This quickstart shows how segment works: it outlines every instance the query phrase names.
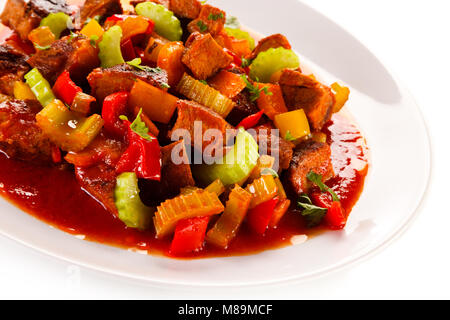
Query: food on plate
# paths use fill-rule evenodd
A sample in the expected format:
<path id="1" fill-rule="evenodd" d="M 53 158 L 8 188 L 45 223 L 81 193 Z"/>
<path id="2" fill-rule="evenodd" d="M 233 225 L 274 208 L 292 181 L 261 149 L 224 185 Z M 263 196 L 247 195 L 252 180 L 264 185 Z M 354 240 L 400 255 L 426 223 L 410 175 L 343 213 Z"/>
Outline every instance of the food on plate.
<path id="1" fill-rule="evenodd" d="M 0 45 L 0 187 L 3 195 L 31 214 L 61 229 L 94 241 L 179 258 L 192 258 L 248 254 L 288 245 L 291 238 L 300 235 L 313 235 L 319 231 L 343 229 L 362 190 L 369 165 L 364 137 L 343 108 L 350 96 L 350 89 L 336 82 L 328 86 L 313 75 L 302 72 L 302 62 L 286 37 L 278 33 L 259 40 L 224 11 L 200 0 L 172 0 L 132 1 L 126 5 L 118 0 L 87 0 L 82 4 L 60 0 L 8 0 L 0 19 L 5 40 Z"/>

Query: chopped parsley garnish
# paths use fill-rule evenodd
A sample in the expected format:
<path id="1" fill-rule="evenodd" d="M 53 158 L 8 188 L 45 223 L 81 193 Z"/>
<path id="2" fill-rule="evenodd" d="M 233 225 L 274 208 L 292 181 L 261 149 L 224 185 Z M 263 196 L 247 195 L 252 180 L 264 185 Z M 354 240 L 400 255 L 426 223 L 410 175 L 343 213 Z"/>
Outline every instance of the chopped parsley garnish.
<path id="1" fill-rule="evenodd" d="M 250 59 L 242 58 L 242 62 L 241 67 L 244 68 L 249 67 L 251 63 L 251 60 Z"/>
<path id="2" fill-rule="evenodd" d="M 257 100 L 260 96 L 261 92 L 263 92 L 267 95 L 272 95 L 272 92 L 269 91 L 267 86 L 260 88 L 259 87 L 254 85 L 248 80 L 246 75 L 241 75 L 241 77 L 244 81 L 246 83 L 246 87 L 248 90 L 250 94 L 250 100 L 253 102 Z"/>
<path id="3" fill-rule="evenodd" d="M 307 179 L 309 180 L 319 187 L 322 192 L 326 192 L 330 193 L 333 199 L 333 201 L 340 201 L 339 197 L 336 194 L 331 188 L 325 185 L 322 181 L 322 175 L 317 174 L 311 170 L 307 175 Z"/>
<path id="4" fill-rule="evenodd" d="M 146 125 L 145 122 L 143 122 L 141 118 L 142 108 L 141 108 L 138 113 L 135 120 L 130 124 L 130 129 L 137 134 L 143 138 L 150 141 L 154 139 L 154 137 L 153 137 L 148 134 L 149 130 Z M 129 121 L 127 117 L 123 115 L 119 117 L 121 120 L 125 120 Z"/>
<path id="5" fill-rule="evenodd" d="M 218 21 L 216 20 L 223 19 L 224 17 L 224 16 L 222 12 L 218 13 L 220 14 L 215 14 L 211 13 L 209 14 L 208 19 L 209 20 Z"/>
<path id="6" fill-rule="evenodd" d="M 136 68 L 140 70 L 154 73 L 158 73 L 162 71 L 162 69 L 158 67 L 154 68 L 148 67 L 150 66 L 141 65 L 141 58 L 136 58 L 132 60 L 125 63 Z"/>
<path id="7" fill-rule="evenodd" d="M 208 83 L 204 80 L 197 80 L 203 84 L 208 85 Z"/>
<path id="8" fill-rule="evenodd" d="M 169 89 L 170 87 L 170 85 L 166 83 L 162 83 L 161 82 L 160 87 L 164 89 Z"/>
<path id="9" fill-rule="evenodd" d="M 36 49 L 41 50 L 47 50 L 51 48 L 51 45 L 43 46 L 41 46 L 37 44 L 35 44 Z"/>
<path id="10" fill-rule="evenodd" d="M 285 140 L 290 141 L 295 141 L 296 139 L 297 138 L 293 137 L 289 130 L 286 132 L 286 134 L 284 138 Z"/>
<path id="11" fill-rule="evenodd" d="M 91 21 L 92 19 L 98 22 L 99 24 L 100 22 L 100 21 L 102 17 L 103 16 L 97 15 L 92 18 L 87 18 L 84 24 L 85 25 Z"/>
<path id="12" fill-rule="evenodd" d="M 276 171 L 271 168 L 265 168 L 261 171 L 261 175 L 271 175 L 275 178 L 278 178 L 279 177 Z"/>
<path id="13" fill-rule="evenodd" d="M 233 16 L 227 16 L 225 26 L 227 28 L 235 29 L 239 29 L 240 28 L 240 24 L 237 18 Z"/>
<path id="14" fill-rule="evenodd" d="M 90 37 L 90 41 L 91 47 L 92 45 L 95 49 L 97 46 L 97 40 L 100 38 L 96 35 L 91 35 Z"/>
<path id="15" fill-rule="evenodd" d="M 73 39 L 77 37 L 78 35 L 79 34 L 72 32 L 74 31 L 70 31 L 70 34 L 68 40 L 69 43 L 73 41 Z"/>
<path id="16" fill-rule="evenodd" d="M 199 28 L 201 32 L 206 32 L 208 30 L 208 26 L 201 20 L 200 19 L 197 23 L 197 25 Z"/>
<path id="17" fill-rule="evenodd" d="M 300 196 L 297 205 L 303 209 L 301 213 L 304 218 L 306 219 L 307 223 L 307 227 L 310 228 L 314 227 L 320 224 L 327 212 L 327 209 L 323 208 L 313 205 L 311 199 L 305 194 L 304 194 Z"/>

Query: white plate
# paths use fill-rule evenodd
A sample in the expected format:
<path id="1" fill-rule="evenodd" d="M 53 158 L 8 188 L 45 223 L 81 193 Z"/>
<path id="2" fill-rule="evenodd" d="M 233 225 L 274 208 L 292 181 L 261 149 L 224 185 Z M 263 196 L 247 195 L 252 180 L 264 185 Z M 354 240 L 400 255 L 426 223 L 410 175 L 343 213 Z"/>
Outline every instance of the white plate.
<path id="1" fill-rule="evenodd" d="M 225 286 L 272 283 L 318 276 L 343 267 L 360 260 L 386 245 L 407 226 L 414 216 L 427 187 L 430 168 L 430 150 L 426 128 L 419 111 L 411 96 L 381 63 L 364 46 L 345 31 L 317 12 L 295 0 L 278 1 L 276 6 L 272 0 L 219 0 L 210 1 L 240 19 L 243 24 L 263 34 L 284 33 L 296 50 L 301 53 L 302 67 L 306 67 L 328 83 L 338 80 L 350 86 L 353 93 L 347 107 L 362 128 L 371 151 L 371 166 L 362 196 L 352 212 L 346 230 L 338 232 L 329 232 L 309 240 L 302 244 L 249 256 L 186 261 L 143 255 L 95 243 L 79 240 L 75 237 L 50 227 L 18 209 L 4 200 L 0 200 L 0 230 L 2 234 L 36 249 L 77 264 L 113 274 L 149 281 L 155 284 Z"/>

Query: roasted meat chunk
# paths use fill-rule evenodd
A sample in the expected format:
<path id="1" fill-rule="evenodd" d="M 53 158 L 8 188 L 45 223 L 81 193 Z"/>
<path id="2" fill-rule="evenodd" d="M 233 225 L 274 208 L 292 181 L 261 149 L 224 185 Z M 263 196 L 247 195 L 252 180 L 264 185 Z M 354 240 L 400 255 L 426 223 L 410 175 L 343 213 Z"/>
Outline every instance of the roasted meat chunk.
<path id="1" fill-rule="evenodd" d="M 50 160 L 52 151 L 53 145 L 36 124 L 35 116 L 42 108 L 38 101 L 28 100 L 3 99 L 0 105 L 0 148 L 9 155 L 16 158 L 27 160 L 32 160 L 36 159 L 43 160 Z"/>
<path id="2" fill-rule="evenodd" d="M 191 101 L 183 100 L 179 100 L 177 104 L 178 114 L 177 120 L 172 130 L 168 135 L 172 137 L 177 131 L 181 133 L 183 129 L 185 133 L 189 133 L 189 137 L 184 137 L 185 139 L 192 137 L 191 145 L 200 149 L 199 146 L 202 149 L 197 151 L 203 151 L 207 148 L 212 151 L 224 146 L 228 138 L 231 138 L 234 131 L 232 126 L 225 121 L 222 117 L 213 111 L 201 105 Z M 203 141 L 203 135 L 209 129 L 217 130 L 222 135 L 219 137 L 215 137 L 208 141 Z M 211 152 L 211 156 L 215 156 L 215 152 Z M 203 134 L 199 134 L 199 130 L 200 128 Z M 223 149 L 223 154 L 226 152 Z"/>
<path id="3" fill-rule="evenodd" d="M 265 147 L 267 150 L 260 148 L 261 155 L 266 154 L 270 156 L 274 157 L 277 162 L 275 162 L 275 166 L 282 170 L 289 168 L 290 163 L 293 156 L 293 152 L 294 144 L 282 138 L 278 135 L 275 135 L 272 130 L 275 129 L 270 123 L 261 125 L 255 128 L 256 132 L 256 139 L 259 145 Z"/>
<path id="4" fill-rule="evenodd" d="M 75 38 L 65 37 L 54 42 L 48 50 L 40 50 L 26 61 L 33 67 L 36 67 L 47 80 L 52 84 L 56 81 L 57 77 L 65 70 L 69 72 L 72 80 L 78 84 L 82 84 L 86 81 L 86 77 L 92 69 L 97 67 L 100 65 L 100 61 L 98 57 L 98 48 L 95 48 L 91 45 L 90 40 L 82 36 L 79 36 Z"/>
<path id="5" fill-rule="evenodd" d="M 175 15 L 180 16 L 178 17 L 193 19 L 197 18 L 200 12 L 202 6 L 199 0 L 169 0 L 169 9 L 175 13 Z"/>
<path id="6" fill-rule="evenodd" d="M 100 21 L 104 21 L 108 17 L 115 14 L 120 14 L 123 12 L 120 0 L 86 0 L 80 11 L 80 21 L 83 25 L 89 18 L 93 18 L 97 16 L 100 16 Z"/>
<path id="7" fill-rule="evenodd" d="M 257 45 L 254 49 L 248 59 L 252 59 L 256 58 L 259 53 L 262 52 L 266 51 L 271 48 L 277 48 L 282 47 L 286 49 L 291 49 L 291 46 L 289 42 L 286 37 L 280 34 L 276 34 L 269 36 L 260 40 Z"/>
<path id="8" fill-rule="evenodd" d="M 279 82 L 283 92 L 284 99 L 289 110 L 304 109 L 312 129 L 316 131 L 320 131 L 325 123 L 331 118 L 333 106 L 335 102 L 335 98 L 330 88 L 320 83 L 311 77 L 294 70 L 286 69 L 282 72 Z"/>
<path id="9" fill-rule="evenodd" d="M 13 96 L 13 89 L 15 81 L 22 81 L 24 74 L 29 71 L 29 67 L 26 62 L 27 56 L 10 46 L 6 45 L 0 45 L 0 93 Z"/>
<path id="10" fill-rule="evenodd" d="M 234 107 L 227 117 L 226 120 L 231 124 L 235 126 L 237 125 L 245 118 L 260 111 L 255 102 L 252 102 L 250 98 L 250 94 L 245 90 L 232 99 L 235 103 Z"/>
<path id="11" fill-rule="evenodd" d="M 197 79 L 204 80 L 214 75 L 217 71 L 230 65 L 233 60 L 233 58 L 223 50 L 221 46 L 214 40 L 210 34 L 201 34 L 197 32 L 192 34 L 186 42 L 186 50 L 182 58 L 182 62 L 189 68 Z"/>
<path id="12" fill-rule="evenodd" d="M 115 92 L 124 91 L 130 91 L 135 83 L 136 79 L 139 79 L 148 83 L 156 87 L 162 87 L 168 82 L 166 71 L 154 69 L 143 70 L 139 70 L 127 64 L 122 64 L 113 67 L 104 69 L 98 68 L 92 71 L 87 78 L 92 90 L 91 94 L 97 98 L 100 103 L 109 95 Z"/>
<path id="13" fill-rule="evenodd" d="M 312 140 L 307 140 L 298 145 L 295 149 L 288 173 L 288 179 L 294 191 L 299 195 L 308 191 L 311 186 L 311 184 L 307 178 L 308 172 L 312 171 L 323 176 L 323 181 L 330 179 L 334 174 L 331 158 L 331 150 L 328 144 L 314 141 Z"/>
<path id="14" fill-rule="evenodd" d="M 225 24 L 226 20 L 226 13 L 223 11 L 217 8 L 207 4 L 202 6 L 202 7 L 198 18 L 192 21 L 188 24 L 188 31 L 192 33 L 195 32 L 199 32 L 203 33 L 207 32 L 214 36 L 220 32 L 223 28 Z"/>
<path id="15" fill-rule="evenodd" d="M 45 17 L 50 13 L 63 12 L 67 14 L 71 14 L 71 10 L 64 0 L 8 0 L 0 17 L 2 23 L 8 27 L 16 31 L 22 39 L 26 40 L 30 31 L 39 26 L 41 19 Z"/>

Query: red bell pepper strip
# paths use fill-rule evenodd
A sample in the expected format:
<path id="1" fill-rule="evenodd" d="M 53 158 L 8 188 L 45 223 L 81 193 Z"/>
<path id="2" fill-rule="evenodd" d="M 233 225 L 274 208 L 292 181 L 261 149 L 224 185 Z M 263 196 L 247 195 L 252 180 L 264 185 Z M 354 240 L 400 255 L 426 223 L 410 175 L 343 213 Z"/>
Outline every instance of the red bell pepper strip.
<path id="1" fill-rule="evenodd" d="M 122 92 L 113 93 L 105 98 L 103 103 L 102 112 L 102 117 L 104 121 L 104 127 L 107 132 L 119 138 L 124 138 L 127 133 L 127 126 L 118 116 L 127 114 L 127 105 L 129 94 L 129 92 L 122 91 Z"/>
<path id="2" fill-rule="evenodd" d="M 150 141 L 144 138 L 132 130 L 130 121 L 122 120 L 127 127 L 127 133 L 128 147 L 119 160 L 116 166 L 116 173 L 131 172 L 135 172 L 138 178 L 160 181 L 161 175 L 161 168 L 162 164 L 161 159 L 161 153 L 160 146 L 157 139 L 149 133 Z"/>
<path id="3" fill-rule="evenodd" d="M 344 210 L 342 206 L 340 201 L 333 201 L 331 206 L 328 210 L 326 215 L 325 216 L 324 220 L 327 225 L 328 225 L 330 229 L 336 230 L 340 230 L 344 228 L 346 224 L 347 218 Z"/>
<path id="4" fill-rule="evenodd" d="M 109 17 L 105 20 L 105 24 L 110 23 L 108 22 L 113 22 L 122 21 L 126 19 L 126 18 L 130 16 L 128 15 L 119 14 L 115 14 Z"/>
<path id="5" fill-rule="evenodd" d="M 57 79 L 52 89 L 55 95 L 65 103 L 71 106 L 75 97 L 78 92 L 82 92 L 82 89 L 75 84 L 71 79 L 68 71 L 64 71 Z"/>
<path id="6" fill-rule="evenodd" d="M 122 55 L 125 61 L 130 61 L 136 58 L 136 54 L 135 49 L 131 40 L 132 39 L 129 39 L 127 40 L 121 44 L 121 49 Z"/>
<path id="7" fill-rule="evenodd" d="M 54 163 L 60 163 L 62 160 L 61 150 L 58 147 L 54 146 L 53 146 L 51 150 L 51 154 L 52 160 Z"/>
<path id="8" fill-rule="evenodd" d="M 264 112 L 263 111 L 259 111 L 259 112 L 249 116 L 245 118 L 236 126 L 237 128 L 242 127 L 246 130 L 247 130 L 256 126 L 260 120 Z"/>
<path id="9" fill-rule="evenodd" d="M 210 217 L 198 217 L 194 218 L 180 220 L 176 225 L 174 237 L 171 244 L 170 250 L 170 254 L 175 255 L 180 255 L 187 254 L 192 252 L 199 251 L 203 248 L 206 230 L 210 219 Z"/>
<path id="10" fill-rule="evenodd" d="M 330 229 L 337 230 L 343 229 L 346 226 L 347 216 L 343 207 L 342 206 L 340 201 L 333 201 L 329 193 L 317 191 L 313 191 L 310 196 L 311 199 L 314 205 L 324 208 L 328 209 L 328 210 L 324 218 L 325 223 Z"/>
<path id="11" fill-rule="evenodd" d="M 260 204 L 254 208 L 250 210 L 247 214 L 247 221 L 251 229 L 255 232 L 261 235 L 265 232 L 268 227 L 269 223 L 274 212 L 274 210 L 280 198 L 276 197 L 275 198 Z"/>

